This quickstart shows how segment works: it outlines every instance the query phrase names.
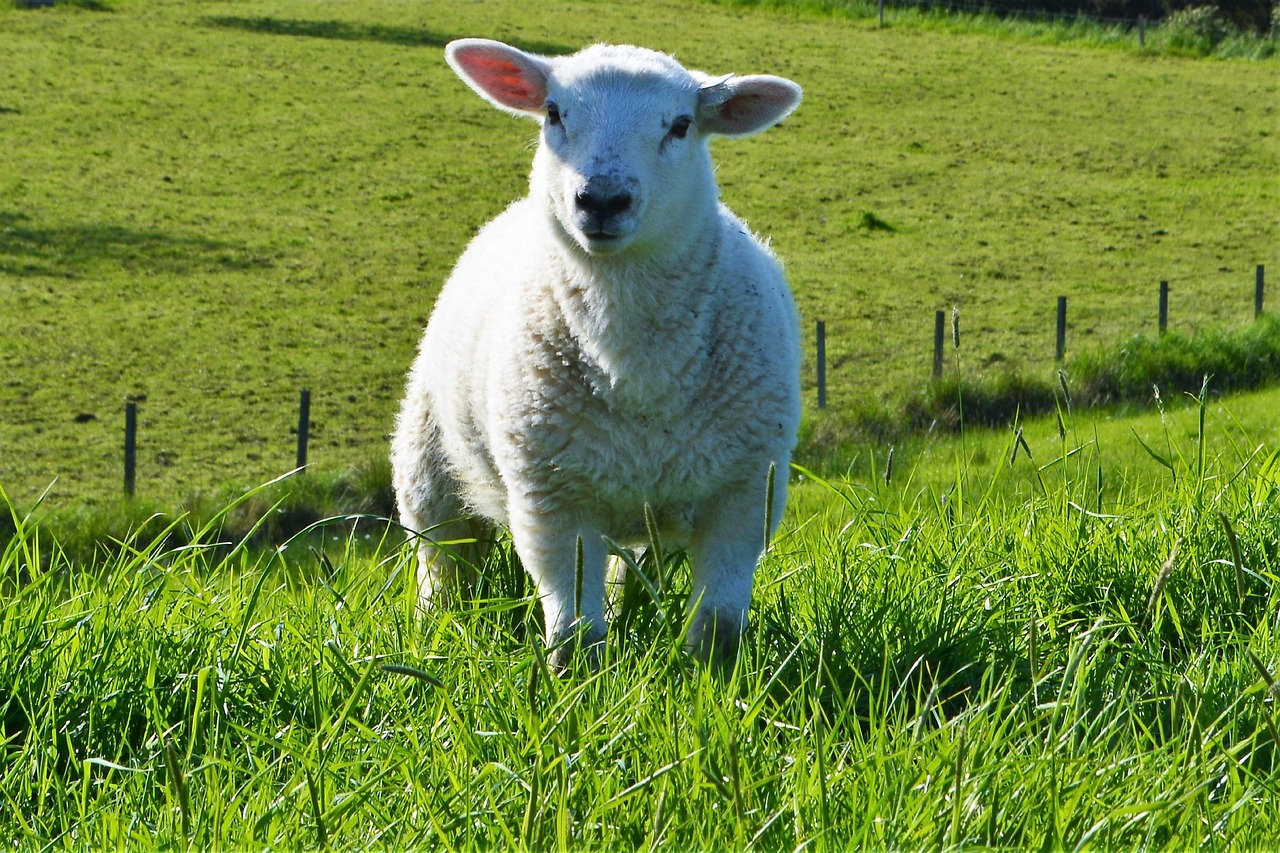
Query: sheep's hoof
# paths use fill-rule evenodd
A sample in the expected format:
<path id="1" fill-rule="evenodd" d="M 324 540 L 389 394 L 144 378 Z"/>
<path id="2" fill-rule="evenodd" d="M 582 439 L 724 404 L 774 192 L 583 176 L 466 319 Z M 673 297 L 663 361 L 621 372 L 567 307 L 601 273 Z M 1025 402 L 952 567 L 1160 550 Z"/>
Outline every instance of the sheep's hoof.
<path id="1" fill-rule="evenodd" d="M 429 613 L 446 611 L 464 602 L 474 588 L 476 581 L 476 570 L 468 564 L 461 564 L 440 554 L 432 554 L 430 558 L 421 559 L 418 574 L 418 608 L 421 613 Z"/>
<path id="2" fill-rule="evenodd" d="M 606 630 L 592 625 L 589 629 L 577 631 L 570 635 L 553 643 L 549 649 L 547 659 L 548 667 L 557 674 L 563 674 L 569 671 L 571 667 L 584 666 L 591 672 L 598 671 L 601 651 L 606 637 Z"/>
<path id="3" fill-rule="evenodd" d="M 457 606 L 460 602 L 460 591 L 455 585 L 431 581 L 420 585 L 418 599 L 418 611 L 420 615 L 431 615 L 447 612 Z"/>
<path id="4" fill-rule="evenodd" d="M 733 671 L 740 650 L 743 631 L 743 619 L 736 614 L 711 614 L 697 616 L 687 636 L 686 649 L 695 660 L 711 669 L 725 673 Z"/>

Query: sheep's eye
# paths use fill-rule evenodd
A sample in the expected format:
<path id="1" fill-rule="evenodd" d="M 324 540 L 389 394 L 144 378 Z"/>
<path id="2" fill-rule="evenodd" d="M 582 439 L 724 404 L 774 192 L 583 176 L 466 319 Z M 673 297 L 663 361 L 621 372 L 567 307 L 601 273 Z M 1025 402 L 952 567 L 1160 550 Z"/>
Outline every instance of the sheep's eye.
<path id="1" fill-rule="evenodd" d="M 547 122 L 555 127 L 561 125 L 561 116 L 558 106 L 553 102 L 546 103 L 546 114 Z"/>
<path id="2" fill-rule="evenodd" d="M 691 125 L 692 120 L 690 116 L 683 115 L 676 118 L 672 123 L 670 130 L 670 135 L 675 138 L 680 139 L 685 138 Z"/>

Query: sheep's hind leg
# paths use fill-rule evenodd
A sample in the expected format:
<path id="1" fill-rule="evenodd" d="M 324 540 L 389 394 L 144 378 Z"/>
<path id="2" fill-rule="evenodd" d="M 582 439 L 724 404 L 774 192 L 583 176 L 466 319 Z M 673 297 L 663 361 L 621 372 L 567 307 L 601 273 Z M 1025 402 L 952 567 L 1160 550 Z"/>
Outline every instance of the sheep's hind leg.
<path id="1" fill-rule="evenodd" d="M 629 549 L 626 557 L 616 554 L 610 554 L 607 561 L 606 578 L 606 596 L 605 611 L 607 619 L 611 624 L 629 619 L 639 605 L 648 598 L 641 581 L 630 567 L 631 563 L 643 572 L 642 566 L 646 559 L 647 548 Z"/>
<path id="2" fill-rule="evenodd" d="M 401 522 L 410 538 L 416 540 L 418 561 L 418 603 L 421 610 L 448 606 L 456 593 L 470 589 L 493 540 L 493 528 L 483 519 L 469 515 L 459 495 L 460 491 L 439 452 L 434 428 L 429 423 L 420 435 L 398 434 L 393 449 L 393 466 L 398 509 Z"/>
<path id="3" fill-rule="evenodd" d="M 493 538 L 492 528 L 479 518 L 456 515 L 452 520 L 432 525 L 412 534 L 418 538 L 418 601 L 420 610 L 449 607 L 458 595 L 466 593 L 474 587 L 478 572 L 487 554 Z"/>

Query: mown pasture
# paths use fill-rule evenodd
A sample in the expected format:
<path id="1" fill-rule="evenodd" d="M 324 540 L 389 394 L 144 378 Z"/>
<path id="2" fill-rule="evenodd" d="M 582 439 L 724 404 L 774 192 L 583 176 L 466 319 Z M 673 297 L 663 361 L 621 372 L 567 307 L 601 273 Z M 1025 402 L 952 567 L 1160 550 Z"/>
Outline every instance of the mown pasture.
<path id="1" fill-rule="evenodd" d="M 122 409 L 126 399 L 140 399 L 139 493 L 168 503 L 224 485 L 264 482 L 290 467 L 298 391 L 314 392 L 314 467 L 336 471 L 380 453 L 421 326 L 440 283 L 473 230 L 524 190 L 534 126 L 488 109 L 442 63 L 440 48 L 451 36 L 487 34 L 553 53 L 598 40 L 631 41 L 669 50 L 694 67 L 789 74 L 805 86 L 808 100 L 786 125 L 752 140 L 716 143 L 724 197 L 785 259 L 804 318 L 812 384 L 813 322 L 827 322 L 831 418 L 860 403 L 920 386 L 930 375 L 934 311 L 959 306 L 965 329 L 965 370 L 1052 371 L 1055 296 L 1071 297 L 1069 354 L 1155 328 L 1156 283 L 1171 280 L 1173 328 L 1244 324 L 1251 318 L 1253 267 L 1269 261 L 1276 245 L 1276 80 L 1269 63 L 1197 61 L 874 26 L 853 21 L 669 2 L 614 8 L 570 3 L 429 5 L 331 2 L 111 3 L 113 11 L 0 9 L 0 134 L 0 313 L 7 319 L 0 343 L 0 483 L 27 506 L 56 478 L 49 502 L 110 502 L 119 494 Z"/>

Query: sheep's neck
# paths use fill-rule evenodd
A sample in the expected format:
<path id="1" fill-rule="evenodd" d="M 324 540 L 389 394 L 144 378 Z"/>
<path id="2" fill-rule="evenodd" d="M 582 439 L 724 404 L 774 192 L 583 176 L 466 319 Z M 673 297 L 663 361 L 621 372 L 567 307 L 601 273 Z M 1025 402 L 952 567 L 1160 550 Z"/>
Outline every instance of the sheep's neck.
<path id="1" fill-rule="evenodd" d="M 664 399 L 678 405 L 680 387 L 696 381 L 710 352 L 716 311 L 718 242 L 710 239 L 692 245 L 678 257 L 634 259 L 624 258 L 578 259 L 570 264 L 557 300 L 569 331 L 586 359 L 599 370 L 612 394 L 650 404 Z"/>

